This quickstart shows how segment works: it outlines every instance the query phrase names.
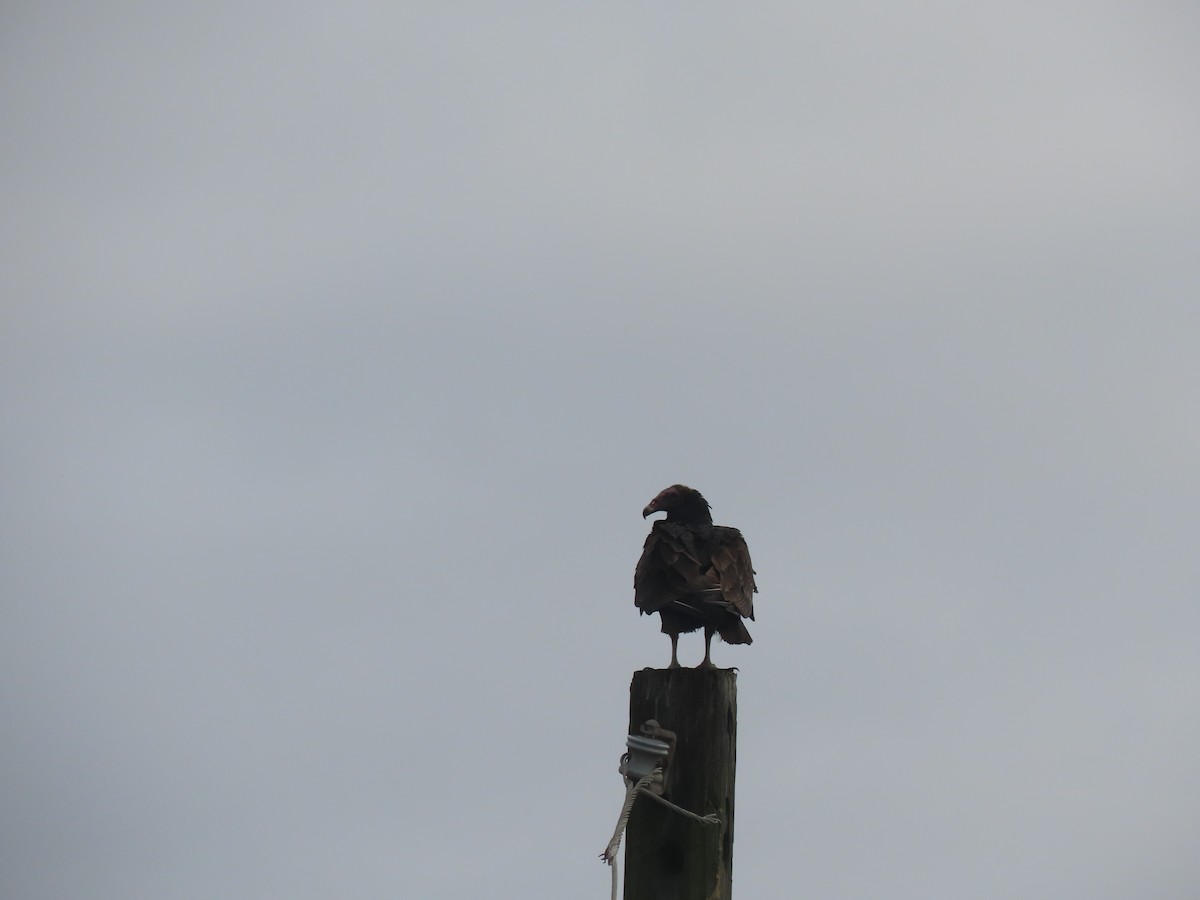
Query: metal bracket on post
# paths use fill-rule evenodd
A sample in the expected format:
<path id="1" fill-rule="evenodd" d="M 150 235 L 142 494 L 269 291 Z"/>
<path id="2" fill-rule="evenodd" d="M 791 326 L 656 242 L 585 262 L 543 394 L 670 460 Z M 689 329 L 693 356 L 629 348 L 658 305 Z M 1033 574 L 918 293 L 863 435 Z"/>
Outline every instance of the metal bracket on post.
<path id="1" fill-rule="evenodd" d="M 660 726 L 656 720 L 650 719 L 640 726 L 641 735 L 628 735 L 627 740 L 628 752 L 621 758 L 620 773 L 635 784 L 659 768 L 664 774 L 643 788 L 658 796 L 662 796 L 664 790 L 665 772 L 673 758 L 676 741 L 675 733 Z"/>

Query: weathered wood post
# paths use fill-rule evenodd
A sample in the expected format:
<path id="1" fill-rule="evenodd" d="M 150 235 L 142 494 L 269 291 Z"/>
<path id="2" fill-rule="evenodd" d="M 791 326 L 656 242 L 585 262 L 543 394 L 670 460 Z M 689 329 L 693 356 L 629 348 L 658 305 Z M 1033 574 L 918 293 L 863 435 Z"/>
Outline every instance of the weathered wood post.
<path id="1" fill-rule="evenodd" d="M 714 813 L 721 819 L 718 826 L 694 822 L 647 797 L 637 800 L 629 820 L 625 852 L 625 900 L 730 900 L 734 827 L 734 790 L 736 755 L 736 674 L 734 670 L 678 668 L 672 669 L 644 669 L 634 673 L 630 690 L 630 734 L 637 734 L 645 720 L 654 719 L 664 728 L 677 733 L 674 756 L 665 773 L 665 798 L 699 815 Z"/>

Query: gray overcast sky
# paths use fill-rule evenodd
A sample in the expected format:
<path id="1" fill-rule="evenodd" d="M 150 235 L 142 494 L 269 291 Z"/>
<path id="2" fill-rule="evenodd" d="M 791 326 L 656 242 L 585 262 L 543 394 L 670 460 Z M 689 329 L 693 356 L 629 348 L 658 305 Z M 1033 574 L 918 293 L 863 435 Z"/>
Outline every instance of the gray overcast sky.
<path id="1" fill-rule="evenodd" d="M 750 540 L 760 583 L 753 647 L 714 647 L 716 662 L 741 668 L 735 891 L 741 898 L 1191 900 L 1200 894 L 1200 561 L 1197 556 L 1200 357 L 1200 14 L 1174 2 L 710 4 L 269 4 L 8 4 L 0 18 L 0 291 L 2 629 L 0 633 L 0 895 L 17 899 L 607 897 L 608 874 L 598 861 L 623 799 L 618 775 L 631 671 L 669 660 L 669 641 L 632 607 L 631 575 L 646 529 L 640 508 L 667 483 L 692 483 Z M 680 647 L 688 665 L 703 654 L 695 635 Z"/>

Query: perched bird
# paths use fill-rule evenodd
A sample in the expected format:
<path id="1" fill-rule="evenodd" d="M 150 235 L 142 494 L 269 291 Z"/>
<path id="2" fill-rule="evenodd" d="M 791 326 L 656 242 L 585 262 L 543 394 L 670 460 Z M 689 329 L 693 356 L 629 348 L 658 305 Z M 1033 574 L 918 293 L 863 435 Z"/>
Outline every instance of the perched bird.
<path id="1" fill-rule="evenodd" d="M 678 483 L 661 491 L 643 510 L 643 518 L 657 512 L 667 512 L 666 519 L 655 521 L 647 538 L 634 575 L 635 603 L 642 614 L 660 613 L 661 631 L 670 636 L 672 648 L 671 668 L 679 667 L 677 648 L 679 634 L 705 629 L 705 657 L 699 667 L 711 668 L 710 647 L 714 631 L 727 643 L 750 644 L 752 640 L 742 618 L 754 619 L 752 594 L 757 591 L 748 546 L 737 528 L 713 525 L 709 504 L 699 492 Z"/>

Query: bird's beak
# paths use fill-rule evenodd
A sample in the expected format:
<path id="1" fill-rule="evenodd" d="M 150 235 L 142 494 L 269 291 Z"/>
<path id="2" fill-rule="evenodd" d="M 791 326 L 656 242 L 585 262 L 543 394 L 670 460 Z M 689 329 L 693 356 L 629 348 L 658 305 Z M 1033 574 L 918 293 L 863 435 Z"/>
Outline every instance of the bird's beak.
<path id="1" fill-rule="evenodd" d="M 642 514 L 644 519 L 651 514 L 658 511 L 653 501 L 645 507 Z"/>

